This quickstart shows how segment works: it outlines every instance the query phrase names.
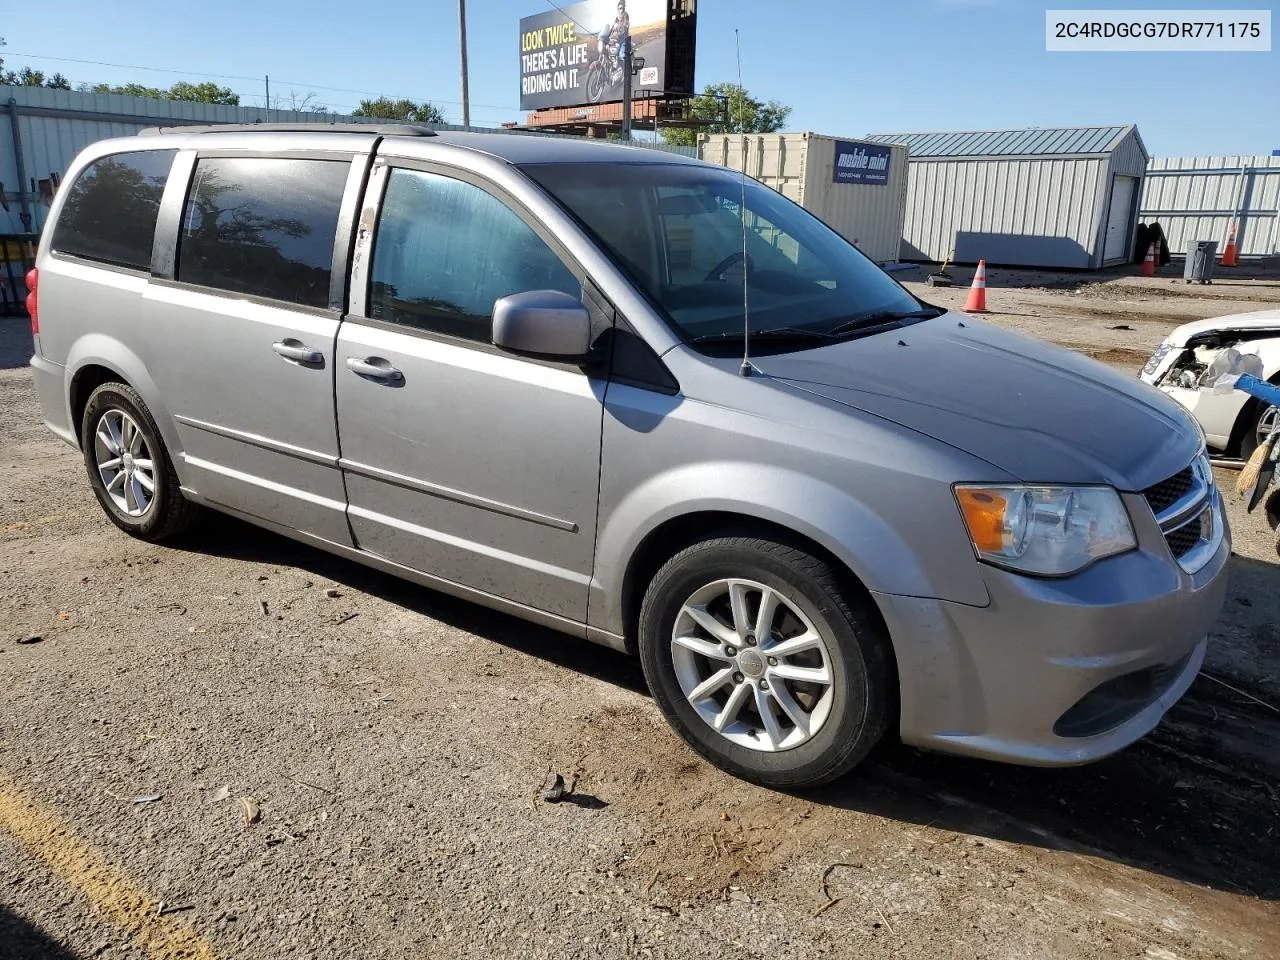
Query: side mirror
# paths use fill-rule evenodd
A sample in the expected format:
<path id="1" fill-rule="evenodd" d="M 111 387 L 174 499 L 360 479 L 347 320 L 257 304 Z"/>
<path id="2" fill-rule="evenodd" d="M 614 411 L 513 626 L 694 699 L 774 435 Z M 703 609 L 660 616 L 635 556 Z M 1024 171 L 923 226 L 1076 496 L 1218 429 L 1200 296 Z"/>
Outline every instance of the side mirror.
<path id="1" fill-rule="evenodd" d="M 589 312 L 579 299 L 556 290 L 538 290 L 507 296 L 496 301 L 493 314 L 492 343 L 501 349 L 512 353 L 567 360 L 585 359 L 591 351 L 591 325 Z"/>

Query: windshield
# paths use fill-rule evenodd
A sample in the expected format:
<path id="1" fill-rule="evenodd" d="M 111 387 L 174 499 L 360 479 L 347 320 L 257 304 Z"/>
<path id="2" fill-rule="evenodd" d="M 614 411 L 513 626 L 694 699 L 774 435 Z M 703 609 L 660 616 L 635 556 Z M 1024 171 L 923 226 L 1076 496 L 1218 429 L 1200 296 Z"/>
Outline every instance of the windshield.
<path id="1" fill-rule="evenodd" d="M 751 332 L 762 334 L 761 352 L 814 345 L 838 336 L 854 336 L 907 318 L 921 319 L 939 312 L 927 309 L 837 233 L 797 205 L 756 181 L 747 179 L 744 215 L 742 177 L 731 171 L 689 164 L 531 164 L 522 168 L 583 224 L 669 321 L 685 341 L 706 348 L 741 346 L 745 278 Z M 743 222 L 746 226 L 746 257 L 743 250 Z"/>

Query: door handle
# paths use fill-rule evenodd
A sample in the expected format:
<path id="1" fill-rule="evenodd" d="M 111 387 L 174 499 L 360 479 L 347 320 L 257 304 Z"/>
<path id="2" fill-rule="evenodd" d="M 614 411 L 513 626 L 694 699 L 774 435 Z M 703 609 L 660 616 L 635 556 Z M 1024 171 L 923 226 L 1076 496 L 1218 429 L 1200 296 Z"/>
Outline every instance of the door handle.
<path id="1" fill-rule="evenodd" d="M 346 361 L 346 366 L 354 373 L 360 376 L 382 381 L 392 384 L 402 384 L 405 380 L 403 373 L 399 370 L 391 366 L 387 360 L 377 357 L 361 359 L 349 357 Z"/>
<path id="2" fill-rule="evenodd" d="M 311 348 L 294 339 L 290 338 L 273 343 L 273 350 L 279 355 L 284 358 L 298 363 L 312 365 L 322 365 L 324 361 L 324 356 L 322 352 Z"/>

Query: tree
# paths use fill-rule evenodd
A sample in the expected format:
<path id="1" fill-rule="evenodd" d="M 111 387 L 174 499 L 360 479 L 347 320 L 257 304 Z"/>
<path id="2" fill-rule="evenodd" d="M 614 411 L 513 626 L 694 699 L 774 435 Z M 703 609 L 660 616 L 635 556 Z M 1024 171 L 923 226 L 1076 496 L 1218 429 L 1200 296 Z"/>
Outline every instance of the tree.
<path id="1" fill-rule="evenodd" d="M 236 106 L 241 102 L 239 96 L 229 88 L 217 85 L 208 81 L 196 84 L 180 80 L 170 88 L 164 98 L 168 100 Z"/>
<path id="2" fill-rule="evenodd" d="M 700 133 L 745 133 L 776 132 L 784 127 L 792 112 L 792 108 L 775 100 L 765 102 L 751 96 L 745 88 L 731 83 L 707 84 L 702 94 L 692 97 L 688 113 L 689 119 L 701 121 L 693 127 L 663 129 L 661 133 L 665 142 L 672 145 L 695 146 Z"/>
<path id="3" fill-rule="evenodd" d="M 59 72 L 47 77 L 43 72 L 27 66 L 18 71 L 5 71 L 3 58 L 0 56 L 0 84 L 16 86 L 30 86 L 69 90 L 70 84 L 66 77 Z M 0 37 L 0 48 L 6 45 L 4 38 Z"/>
<path id="4" fill-rule="evenodd" d="M 78 89 L 83 92 L 106 94 L 114 94 L 147 98 L 152 99 L 165 99 L 166 92 L 160 88 L 150 87 L 134 83 L 114 86 L 103 83 L 96 84 L 80 84 Z"/>
<path id="5" fill-rule="evenodd" d="M 274 95 L 268 105 L 270 109 L 283 111 L 321 113 L 329 113 L 329 108 L 318 100 L 317 94 L 309 92 L 304 95 L 292 90 L 286 95 Z"/>
<path id="6" fill-rule="evenodd" d="M 408 99 L 391 100 L 385 96 L 374 100 L 362 100 L 358 109 L 353 112 L 353 116 L 391 120 L 398 120 L 429 124 L 443 124 L 447 122 L 442 110 L 428 101 L 418 104 Z"/>
<path id="7" fill-rule="evenodd" d="M 195 83 L 180 80 L 167 90 L 133 83 L 123 85 L 95 84 L 83 84 L 78 88 L 84 92 L 105 93 L 186 102 L 198 102 L 237 106 L 240 101 L 239 95 L 233 92 L 230 88 L 219 86 L 211 82 Z"/>

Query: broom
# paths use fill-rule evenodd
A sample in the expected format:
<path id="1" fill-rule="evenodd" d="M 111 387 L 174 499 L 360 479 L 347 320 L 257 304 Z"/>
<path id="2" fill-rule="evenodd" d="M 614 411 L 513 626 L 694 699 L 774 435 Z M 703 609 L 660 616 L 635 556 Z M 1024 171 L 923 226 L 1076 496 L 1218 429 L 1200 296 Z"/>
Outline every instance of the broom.
<path id="1" fill-rule="evenodd" d="M 1242 497 L 1247 496 L 1254 490 L 1263 467 L 1270 458 L 1274 447 L 1280 434 L 1273 433 L 1266 441 L 1260 444 L 1246 463 L 1237 480 L 1237 493 Z"/>

